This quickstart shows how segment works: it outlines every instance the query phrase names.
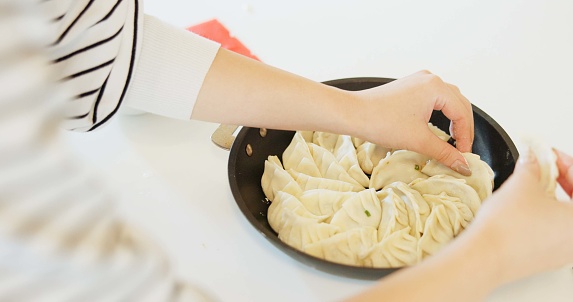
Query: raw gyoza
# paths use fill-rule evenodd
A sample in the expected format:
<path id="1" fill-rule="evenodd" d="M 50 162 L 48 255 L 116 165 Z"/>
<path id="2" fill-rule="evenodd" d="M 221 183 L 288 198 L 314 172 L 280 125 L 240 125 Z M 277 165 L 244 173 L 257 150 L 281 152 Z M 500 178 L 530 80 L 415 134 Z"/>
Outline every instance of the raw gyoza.
<path id="1" fill-rule="evenodd" d="M 421 154 L 406 150 L 393 150 L 353 137 L 320 132 L 302 131 L 295 134 L 291 142 L 282 155 L 282 164 L 277 156 L 270 156 L 266 162 L 261 184 L 263 191 L 271 202 L 267 216 L 269 223 L 280 239 L 296 249 L 326 260 L 349 265 L 371 267 L 397 267 L 411 265 L 436 252 L 466 228 L 476 214 L 482 201 L 492 194 L 494 176 L 490 167 L 477 155 L 469 153 L 463 154 L 472 169 L 472 176 L 466 177 Z M 447 142 L 451 136 L 429 123 L 429 130 Z"/>
<path id="2" fill-rule="evenodd" d="M 352 142 L 351 137 L 346 135 L 340 135 L 338 139 L 334 148 L 333 152 L 338 162 L 348 173 L 354 180 L 364 187 L 368 187 L 369 183 L 369 178 L 361 168 L 358 159 L 357 155 L 357 151 L 354 146 Z"/>
<path id="3" fill-rule="evenodd" d="M 454 238 L 455 234 L 453 231 L 446 209 L 443 205 L 439 205 L 432 208 L 432 212 L 428 218 L 423 234 L 419 241 L 419 251 L 422 257 L 434 254 L 436 252 L 445 244 Z"/>
<path id="4" fill-rule="evenodd" d="M 388 152 L 393 151 L 389 148 L 383 147 L 369 142 L 365 142 L 356 148 L 357 158 L 360 166 L 364 173 L 368 174 L 372 174 L 373 169 L 377 166 L 380 161 L 387 156 Z"/>
<path id="5" fill-rule="evenodd" d="M 546 190 L 547 195 L 554 197 L 557 184 L 557 179 L 559 175 L 557 164 L 557 156 L 550 146 L 548 145 L 539 138 L 527 137 L 522 137 L 521 142 L 524 146 L 525 150 L 522 150 L 522 156 L 534 156 L 537 160 L 540 170 L 540 180 L 542 185 Z"/>
<path id="6" fill-rule="evenodd" d="M 312 244 L 321 242 L 331 238 L 336 234 L 341 234 L 337 227 L 327 223 L 320 222 L 314 219 L 302 217 L 295 214 L 289 210 L 283 211 L 284 223 L 281 227 L 281 230 L 278 234 L 280 240 L 299 250 L 304 250 L 305 247 Z"/>
<path id="7" fill-rule="evenodd" d="M 404 150 L 399 150 L 390 154 L 385 158 L 379 162 L 377 166 L 373 170 L 370 180 L 370 188 L 380 189 L 393 182 L 398 181 L 408 183 L 419 178 L 425 178 L 429 177 L 421 172 L 422 168 L 430 158 L 415 152 Z"/>
<path id="8" fill-rule="evenodd" d="M 304 174 L 315 177 L 320 177 L 321 175 L 319 170 L 315 163 L 313 158 L 309 147 L 307 143 L 300 132 L 296 132 L 291 143 L 285 150 L 282 156 L 284 168 L 287 170 L 291 170 L 291 169 Z"/>
<path id="9" fill-rule="evenodd" d="M 334 262 L 350 265 L 359 266 L 364 266 L 364 256 L 368 251 L 376 242 L 376 229 L 369 227 L 362 227 L 353 229 L 343 232 L 338 233 L 329 238 L 318 241 L 308 245 L 303 250 L 308 254 Z"/>
<path id="10" fill-rule="evenodd" d="M 364 187 L 353 178 L 348 173 L 338 162 L 333 154 L 324 148 L 319 146 L 315 144 L 309 144 L 312 154 L 315 163 L 319 170 L 320 175 L 324 178 L 343 181 L 351 184 L 358 189 L 364 189 Z M 305 172 L 299 171 L 303 173 Z"/>
<path id="11" fill-rule="evenodd" d="M 419 213 L 416 212 L 414 208 L 410 206 L 401 199 L 399 195 L 390 188 L 378 192 L 378 196 L 382 204 L 382 215 L 380 223 L 378 227 L 378 241 L 381 241 L 390 236 L 395 232 L 404 229 L 408 229 L 410 235 L 417 239 L 419 238 L 422 230 Z"/>
<path id="12" fill-rule="evenodd" d="M 481 200 L 477 192 L 473 188 L 466 184 L 465 180 L 445 175 L 436 175 L 426 179 L 417 179 L 410 184 L 410 187 L 424 195 L 425 194 L 432 194 L 437 195 L 446 192 L 449 196 L 457 197 L 460 201 L 468 206 L 474 215 L 475 215 L 478 209 L 481 204 Z"/>
<path id="13" fill-rule="evenodd" d="M 410 228 L 405 228 L 392 233 L 381 241 L 373 245 L 366 253 L 363 257 L 364 266 L 373 267 L 381 267 L 392 268 L 415 264 L 420 260 L 418 252 L 418 239 L 410 235 Z"/>
<path id="14" fill-rule="evenodd" d="M 422 170 L 422 173 L 430 176 L 441 175 L 448 175 L 457 178 L 464 179 L 468 185 L 475 189 L 481 200 L 483 200 L 490 196 L 492 192 L 494 183 L 493 184 L 494 172 L 488 164 L 481 160 L 479 155 L 471 153 L 464 153 L 462 154 L 467 161 L 472 172 L 472 176 L 466 176 L 462 175 L 433 159 L 428 162 Z"/>
<path id="15" fill-rule="evenodd" d="M 299 196 L 300 202 L 312 213 L 316 215 L 326 215 L 327 217 L 326 221 L 329 222 L 332 217 L 342 206 L 344 202 L 358 193 L 356 192 L 342 192 L 325 189 L 312 189 L 304 192 Z"/>
<path id="16" fill-rule="evenodd" d="M 261 184 L 263 191 L 265 195 L 270 200 L 274 200 L 274 197 L 277 192 L 282 191 L 295 195 L 298 195 L 302 193 L 302 189 L 289 173 L 284 170 L 281 163 L 277 156 L 269 156 L 267 161 L 265 161 L 265 166 L 264 173 L 261 180 Z"/>
<path id="17" fill-rule="evenodd" d="M 284 214 L 285 210 L 290 212 L 296 216 L 312 219 L 318 222 L 324 221 L 327 217 L 323 215 L 319 216 L 312 213 L 298 200 L 298 198 L 290 194 L 283 192 L 278 192 L 275 197 L 268 210 L 268 218 L 270 226 L 279 234 L 287 219 Z"/>
<path id="18" fill-rule="evenodd" d="M 363 188 L 343 181 L 337 180 L 311 176 L 291 170 L 288 171 L 288 172 L 300 187 L 304 191 L 308 190 L 317 189 L 326 189 L 343 192 L 358 191 L 364 190 Z M 269 198 L 271 201 L 273 200 Z"/>
<path id="19" fill-rule="evenodd" d="M 343 203 L 341 207 L 333 216 L 330 223 L 339 227 L 343 232 L 354 228 L 359 228 L 365 226 L 375 228 L 379 225 L 381 216 L 381 206 L 380 201 L 376 195 L 375 190 L 371 189 L 364 190 L 354 195 Z"/>

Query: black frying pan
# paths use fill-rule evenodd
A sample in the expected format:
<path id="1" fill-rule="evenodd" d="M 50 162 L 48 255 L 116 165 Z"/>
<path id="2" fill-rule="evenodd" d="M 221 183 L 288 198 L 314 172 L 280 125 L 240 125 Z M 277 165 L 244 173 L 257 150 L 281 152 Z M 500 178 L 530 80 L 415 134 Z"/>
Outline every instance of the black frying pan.
<path id="1" fill-rule="evenodd" d="M 228 166 L 228 175 L 232 193 L 241 211 L 252 225 L 268 240 L 280 250 L 303 263 L 322 271 L 342 276 L 361 279 L 377 279 L 393 272 L 398 269 L 386 269 L 357 267 L 334 263 L 308 255 L 289 246 L 278 239 L 278 235 L 273 231 L 268 222 L 266 215 L 269 204 L 266 200 L 260 184 L 264 168 L 264 161 L 271 155 L 276 155 L 282 158 L 282 154 L 291 141 L 294 131 L 270 130 L 244 127 L 238 134 L 231 148 Z M 512 174 L 518 155 L 516 147 L 504 130 L 490 117 L 474 105 L 475 138 L 472 152 L 479 154 L 483 160 L 489 164 L 495 173 L 495 182 L 494 191 Z M 390 82 L 394 79 L 378 78 L 350 78 L 325 82 L 325 84 L 352 91 L 361 90 L 371 88 Z M 441 112 L 435 111 L 431 117 L 431 122 L 448 133 L 450 121 Z"/>

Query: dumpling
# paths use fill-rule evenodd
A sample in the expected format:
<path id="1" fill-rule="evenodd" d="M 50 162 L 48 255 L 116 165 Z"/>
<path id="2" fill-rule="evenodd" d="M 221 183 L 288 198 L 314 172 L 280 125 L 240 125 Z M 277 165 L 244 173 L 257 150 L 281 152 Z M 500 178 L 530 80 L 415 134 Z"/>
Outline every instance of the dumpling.
<path id="1" fill-rule="evenodd" d="M 423 258 L 434 254 L 454 238 L 454 234 L 452 226 L 449 219 L 447 211 L 444 205 L 437 205 L 432 208 L 431 213 L 427 220 L 423 234 L 419 241 L 419 251 Z"/>
<path id="2" fill-rule="evenodd" d="M 296 132 L 291 142 L 288 147 L 284 150 L 282 157 L 285 170 L 289 170 L 292 169 L 310 176 L 319 177 L 321 176 L 320 172 L 313 159 L 311 152 L 307 143 L 302 136 L 301 132 Z"/>
<path id="3" fill-rule="evenodd" d="M 448 142 L 451 137 L 451 136 L 436 126 L 431 123 L 428 123 L 428 126 L 431 131 L 442 140 Z"/>
<path id="4" fill-rule="evenodd" d="M 265 194 L 272 202 L 268 209 L 267 218 L 270 225 L 278 234 L 279 239 L 296 249 L 316 257 L 329 261 L 353 266 L 380 267 L 399 267 L 416 264 L 425 257 L 435 253 L 467 227 L 480 207 L 482 200 L 492 194 L 494 174 L 490 167 L 475 154 L 464 154 L 473 172 L 471 177 L 465 177 L 422 154 L 406 150 L 391 150 L 366 141 L 348 136 L 322 132 L 296 131 L 291 143 L 282 155 L 283 165 L 277 156 L 270 156 L 266 162 L 261 184 Z M 450 135 L 429 123 L 428 128 L 442 140 L 449 141 Z"/>
<path id="5" fill-rule="evenodd" d="M 438 195 L 445 191 L 450 196 L 458 198 L 469 207 L 473 214 L 475 216 L 481 204 L 480 198 L 475 190 L 464 182 L 465 180 L 443 175 L 436 175 L 438 176 L 433 176 L 427 179 L 419 179 L 410 183 L 410 187 L 419 192 L 422 196 L 426 194 Z"/>
<path id="6" fill-rule="evenodd" d="M 421 224 L 419 214 L 411 207 L 401 199 L 399 195 L 395 193 L 393 189 L 390 188 L 376 192 L 382 206 L 382 213 L 377 236 L 378 241 L 382 241 L 393 233 L 400 230 L 407 228 L 412 237 L 419 238 L 423 227 Z"/>
<path id="7" fill-rule="evenodd" d="M 443 192 L 439 195 L 424 194 L 423 198 L 433 207 L 440 205 L 442 205 L 445 207 L 454 235 L 457 235 L 463 230 L 467 227 L 474 217 L 474 216 L 469 207 L 465 204 L 458 198 L 450 196 L 445 192 Z"/>
<path id="8" fill-rule="evenodd" d="M 294 196 L 284 192 L 280 191 L 276 194 L 275 198 L 269 207 L 267 212 L 268 217 L 267 219 L 271 227 L 278 233 L 282 232 L 282 228 L 285 223 L 285 219 L 287 216 L 283 215 L 285 211 L 289 211 L 294 215 L 312 219 L 318 222 L 323 222 L 328 216 L 319 216 L 314 214 L 307 210 L 301 202 Z"/>
<path id="9" fill-rule="evenodd" d="M 335 146 L 339 136 L 338 134 L 323 132 L 316 131 L 313 135 L 312 143 L 313 143 L 324 148 L 330 152 L 333 152 Z"/>
<path id="10" fill-rule="evenodd" d="M 409 228 L 405 228 L 391 234 L 381 242 L 377 243 L 370 248 L 365 255 L 362 256 L 364 265 L 369 267 L 384 268 L 393 268 L 416 264 L 420 259 L 418 251 L 418 240 L 409 234 L 410 230 Z"/>
<path id="11" fill-rule="evenodd" d="M 543 142 L 542 140 L 529 137 L 523 137 L 521 140 L 529 150 L 522 150 L 522 156 L 527 154 L 527 152 L 532 152 L 537 159 L 540 170 L 540 180 L 542 185 L 546 190 L 547 195 L 554 197 L 557 184 L 557 179 L 559 175 L 557 164 L 557 156 L 550 146 Z"/>
<path id="12" fill-rule="evenodd" d="M 393 151 L 389 148 L 383 147 L 369 142 L 365 142 L 356 148 L 357 158 L 360 166 L 363 171 L 368 174 L 372 174 L 373 168 L 377 166 L 380 161 L 387 156 L 388 152 Z"/>
<path id="13" fill-rule="evenodd" d="M 300 133 L 303 138 L 305 142 L 310 143 L 312 143 L 314 132 L 315 131 L 296 131 Z"/>
<path id="14" fill-rule="evenodd" d="M 433 159 L 428 162 L 422 170 L 423 173 L 429 176 L 440 175 L 448 175 L 457 178 L 466 180 L 468 185 L 475 189 L 482 201 L 489 197 L 493 193 L 494 176 L 494 172 L 488 164 L 481 160 L 479 155 L 471 153 L 463 153 L 464 158 L 466 159 L 472 172 L 472 175 L 468 177 L 458 173 L 446 166 Z"/>
<path id="15" fill-rule="evenodd" d="M 310 149 L 315 163 L 319 170 L 320 175 L 324 178 L 343 181 L 352 184 L 357 191 L 365 188 L 348 174 L 348 173 L 337 161 L 333 154 L 327 151 L 326 149 L 315 144 L 309 144 Z"/>
<path id="16" fill-rule="evenodd" d="M 352 141 L 355 147 L 356 148 L 357 148 L 361 145 L 367 141 L 364 140 L 356 137 L 352 137 Z"/>
<path id="17" fill-rule="evenodd" d="M 364 255 L 376 242 L 376 229 L 368 227 L 363 227 L 336 234 L 331 237 L 305 246 L 304 251 L 310 255 L 330 261 L 342 264 L 358 266 L 362 266 L 363 264 L 362 258 L 358 255 Z"/>
<path id="18" fill-rule="evenodd" d="M 379 226 L 381 218 L 381 205 L 374 189 L 368 189 L 355 194 L 344 202 L 339 210 L 334 215 L 331 220 L 331 224 L 340 227 L 343 232 L 354 228 L 367 227 L 377 228 Z"/>
<path id="19" fill-rule="evenodd" d="M 415 152 L 404 150 L 398 150 L 388 156 L 379 162 L 377 166 L 373 170 L 370 181 L 370 186 L 368 187 L 378 190 L 391 183 L 397 181 L 408 183 L 419 178 L 427 178 L 429 177 L 421 172 L 424 165 L 430 158 Z"/>
<path id="20" fill-rule="evenodd" d="M 394 182 L 383 188 L 386 189 L 392 189 L 402 200 L 408 207 L 416 212 L 416 217 L 420 216 L 419 223 L 421 225 L 416 225 L 414 229 L 420 232 L 424 231 L 423 230 L 423 225 L 425 224 L 426 220 L 430 213 L 430 207 L 427 202 L 418 191 L 412 189 L 406 184 L 402 182 Z"/>
<path id="21" fill-rule="evenodd" d="M 289 173 L 284 170 L 277 156 L 269 156 L 267 161 L 265 161 L 265 167 L 263 175 L 261 179 L 261 183 L 262 189 L 267 198 L 272 201 L 275 195 L 279 191 L 283 191 L 291 194 L 296 196 L 301 194 L 302 190 L 296 181 L 292 177 Z"/>
<path id="22" fill-rule="evenodd" d="M 343 203 L 358 193 L 354 192 L 341 192 L 324 189 L 312 189 L 314 190 L 309 190 L 302 193 L 299 198 L 300 202 L 312 213 L 316 215 L 325 215 L 329 217 L 325 221 L 329 223 L 333 214 L 341 208 Z"/>
<path id="23" fill-rule="evenodd" d="M 309 176 L 305 174 L 292 170 L 288 170 L 288 172 L 296 182 L 303 191 L 315 189 L 325 189 L 343 192 L 357 192 L 363 190 L 364 188 L 343 181 L 318 177 Z"/>
<path id="24" fill-rule="evenodd" d="M 339 233 L 338 227 L 326 223 L 320 222 L 315 219 L 304 217 L 295 214 L 290 210 L 288 209 L 283 212 L 283 218 L 284 224 L 282 225 L 281 232 L 277 233 L 280 240 L 297 249 L 303 251 L 306 246 L 325 240 Z"/>
<path id="25" fill-rule="evenodd" d="M 348 173 L 351 177 L 363 187 L 369 187 L 369 178 L 364 172 L 359 164 L 358 159 L 355 148 L 351 140 L 351 137 L 346 135 L 340 135 L 338 139 L 334 148 L 333 154 L 338 162 Z"/>

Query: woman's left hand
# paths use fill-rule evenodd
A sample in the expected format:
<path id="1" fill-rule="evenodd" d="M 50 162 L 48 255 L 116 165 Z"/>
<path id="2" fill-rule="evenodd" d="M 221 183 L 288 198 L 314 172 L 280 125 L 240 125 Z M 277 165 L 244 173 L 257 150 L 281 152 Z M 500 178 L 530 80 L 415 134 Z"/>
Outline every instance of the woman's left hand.
<path id="1" fill-rule="evenodd" d="M 358 136 L 375 143 L 393 148 L 406 149 L 427 155 L 439 161 L 465 176 L 471 174 L 468 164 L 460 152 L 471 152 L 474 135 L 474 124 L 471 103 L 462 95 L 457 87 L 443 81 L 437 76 L 427 71 L 421 71 L 411 75 L 381 86 L 366 90 L 355 92 L 361 103 L 357 116 L 359 120 L 354 123 L 359 128 L 354 131 Z M 440 110 L 451 120 L 450 133 L 455 140 L 457 149 L 440 139 L 430 131 L 427 125 L 434 110 Z"/>

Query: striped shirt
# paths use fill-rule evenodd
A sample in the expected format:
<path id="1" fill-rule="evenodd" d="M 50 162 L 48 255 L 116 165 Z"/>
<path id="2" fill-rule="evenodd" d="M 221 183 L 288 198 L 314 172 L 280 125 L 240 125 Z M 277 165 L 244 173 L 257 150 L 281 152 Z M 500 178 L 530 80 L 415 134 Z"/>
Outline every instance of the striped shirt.
<path id="1" fill-rule="evenodd" d="M 122 220 L 116 209 L 116 199 L 94 173 L 65 150 L 57 136 L 62 119 L 66 128 L 77 131 L 92 131 L 107 123 L 124 105 L 176 118 L 189 118 L 200 87 L 218 48 L 217 44 L 170 26 L 142 13 L 141 2 L 134 0 L 0 0 L 0 32 L 3 38 L 0 52 L 0 301 L 204 301 L 206 297 L 176 281 L 161 250 Z"/>

